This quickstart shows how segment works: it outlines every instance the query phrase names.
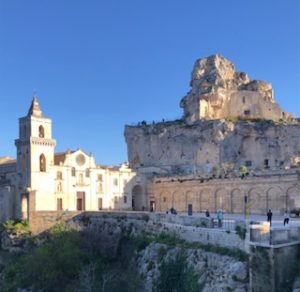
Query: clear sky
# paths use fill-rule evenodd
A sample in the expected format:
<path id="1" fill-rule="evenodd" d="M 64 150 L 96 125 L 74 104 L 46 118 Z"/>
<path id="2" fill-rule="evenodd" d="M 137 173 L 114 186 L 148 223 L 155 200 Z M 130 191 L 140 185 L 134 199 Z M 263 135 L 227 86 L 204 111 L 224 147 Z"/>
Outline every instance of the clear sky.
<path id="1" fill-rule="evenodd" d="M 218 53 L 231 60 L 238 70 L 247 72 L 252 79 L 261 79 L 273 83 L 276 101 L 286 110 L 300 117 L 300 1 L 296 0 L 206 0 L 105 0 L 0 0 L 0 156 L 9 155 L 15 157 L 14 139 L 18 136 L 18 118 L 27 114 L 34 90 L 36 91 L 44 114 L 53 119 L 53 135 L 57 142 L 56 151 L 81 148 L 88 152 L 92 152 L 99 164 L 117 164 L 127 160 L 127 150 L 123 134 L 125 125 L 144 120 L 178 119 L 182 114 L 179 102 L 189 89 L 190 76 L 194 61 L 198 58 Z"/>

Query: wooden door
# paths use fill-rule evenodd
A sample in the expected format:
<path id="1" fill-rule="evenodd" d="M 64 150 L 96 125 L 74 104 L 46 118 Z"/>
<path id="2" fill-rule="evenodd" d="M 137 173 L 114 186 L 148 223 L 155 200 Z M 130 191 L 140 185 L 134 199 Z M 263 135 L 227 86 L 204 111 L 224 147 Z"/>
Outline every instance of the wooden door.
<path id="1" fill-rule="evenodd" d="M 85 192 L 77 192 L 77 210 L 80 211 L 84 211 L 85 209 Z"/>

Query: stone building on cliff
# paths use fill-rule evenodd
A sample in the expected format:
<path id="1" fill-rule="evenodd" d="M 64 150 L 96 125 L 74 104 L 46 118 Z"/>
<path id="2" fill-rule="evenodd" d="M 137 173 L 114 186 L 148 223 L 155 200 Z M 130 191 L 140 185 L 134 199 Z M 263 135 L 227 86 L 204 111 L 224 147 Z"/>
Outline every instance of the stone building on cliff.
<path id="1" fill-rule="evenodd" d="M 125 126 L 125 136 L 128 148 L 128 156 L 129 164 L 139 175 L 144 177 L 146 183 L 142 186 L 142 192 L 147 198 L 148 206 L 155 206 L 156 210 L 165 211 L 169 208 L 173 207 L 180 211 L 187 211 L 188 205 L 192 204 L 194 211 L 202 212 L 208 209 L 212 211 L 223 209 L 227 212 L 244 213 L 246 207 L 253 213 L 265 213 L 268 208 L 272 208 L 275 213 L 282 213 L 286 208 L 291 210 L 300 208 L 300 188 L 299 177 L 300 155 L 300 123 L 289 114 L 285 113 L 275 101 L 271 84 L 263 81 L 251 80 L 246 73 L 236 71 L 232 63 L 218 54 L 196 61 L 192 74 L 191 89 L 179 104 L 184 110 L 183 118 L 179 120 L 148 124 L 144 122 L 136 126 Z"/>

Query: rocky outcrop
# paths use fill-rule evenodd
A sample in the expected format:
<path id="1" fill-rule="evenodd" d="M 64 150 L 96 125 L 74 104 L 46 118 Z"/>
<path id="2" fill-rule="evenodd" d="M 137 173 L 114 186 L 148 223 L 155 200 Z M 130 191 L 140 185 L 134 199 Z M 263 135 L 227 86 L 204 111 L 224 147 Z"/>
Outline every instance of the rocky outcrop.
<path id="1" fill-rule="evenodd" d="M 198 283 L 203 287 L 203 291 L 207 292 L 212 291 L 235 291 L 237 292 L 248 291 L 248 268 L 246 263 L 240 262 L 229 256 L 224 256 L 209 252 L 206 252 L 200 249 L 188 249 L 184 251 L 187 261 L 188 266 L 193 268 L 198 277 Z M 146 249 L 140 252 L 137 261 L 138 269 L 145 280 L 145 291 L 152 291 L 154 282 L 158 279 L 160 273 L 159 269 L 163 261 L 167 262 L 174 258 L 183 251 L 179 248 L 170 248 L 164 244 L 156 243 L 151 243 Z"/>
<path id="2" fill-rule="evenodd" d="M 228 117 L 247 116 L 265 118 L 275 120 L 279 120 L 289 116 L 281 110 L 279 106 L 275 103 L 273 96 L 273 89 L 271 84 L 264 81 L 251 80 L 245 72 L 237 72 L 232 62 L 219 55 L 213 55 L 208 57 L 199 59 L 196 61 L 192 72 L 192 76 L 190 84 L 192 88 L 181 101 L 180 105 L 184 110 L 185 118 L 188 123 L 192 123 L 200 119 L 219 119 Z"/>

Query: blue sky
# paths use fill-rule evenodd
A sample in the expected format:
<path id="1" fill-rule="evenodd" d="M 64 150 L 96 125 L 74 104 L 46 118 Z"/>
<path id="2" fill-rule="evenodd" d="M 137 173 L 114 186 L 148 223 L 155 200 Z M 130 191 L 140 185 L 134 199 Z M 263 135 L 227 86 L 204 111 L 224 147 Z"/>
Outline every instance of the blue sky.
<path id="1" fill-rule="evenodd" d="M 116 164 L 127 160 L 127 150 L 123 134 L 125 125 L 144 120 L 178 119 L 182 114 L 179 102 L 189 89 L 190 75 L 195 59 L 219 53 L 232 61 L 238 70 L 247 72 L 252 79 L 261 79 L 273 83 L 276 101 L 286 110 L 300 117 L 300 1 L 294 0 L 283 1 L 271 0 L 232 0 L 228 1 L 214 0 L 179 0 L 106 0 L 0 0 L 0 156 L 9 155 L 15 157 L 14 139 L 18 136 L 18 118 L 26 114 L 35 90 L 44 113 L 53 119 L 53 135 L 57 142 L 56 151 L 81 148 L 88 152 L 92 152 L 99 164 Z"/>

